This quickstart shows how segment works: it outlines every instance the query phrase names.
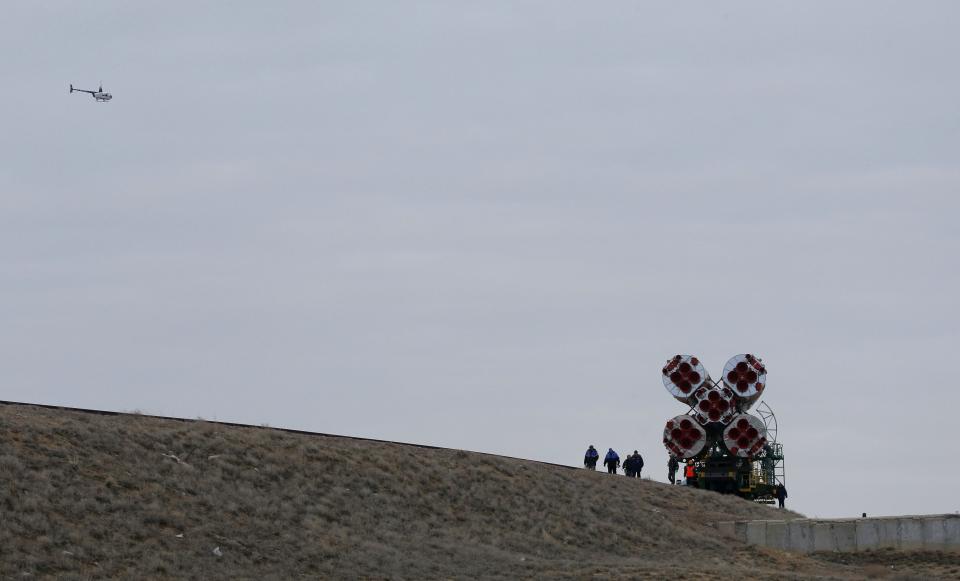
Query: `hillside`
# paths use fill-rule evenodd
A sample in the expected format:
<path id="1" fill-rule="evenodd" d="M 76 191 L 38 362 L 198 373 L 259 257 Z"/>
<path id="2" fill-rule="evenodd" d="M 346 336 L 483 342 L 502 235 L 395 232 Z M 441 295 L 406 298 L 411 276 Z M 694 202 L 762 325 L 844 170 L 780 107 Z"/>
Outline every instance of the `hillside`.
<path id="1" fill-rule="evenodd" d="M 378 578 L 656 577 L 677 573 L 688 579 L 738 575 L 753 578 L 819 575 L 860 576 L 864 563 L 843 564 L 747 547 L 718 537 L 712 525 L 719 520 L 784 517 L 781 511 L 712 493 L 491 455 L 195 421 L 179 421 L 134 415 L 102 415 L 21 405 L 0 405 L 0 578 L 42 577 L 221 578 L 373 577 Z"/>

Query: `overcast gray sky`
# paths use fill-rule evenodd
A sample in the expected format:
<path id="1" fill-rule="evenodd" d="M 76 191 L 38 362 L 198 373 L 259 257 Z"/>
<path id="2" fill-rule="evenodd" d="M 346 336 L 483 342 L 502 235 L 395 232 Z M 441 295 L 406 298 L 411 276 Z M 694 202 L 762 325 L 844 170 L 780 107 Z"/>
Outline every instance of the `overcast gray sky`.
<path id="1" fill-rule="evenodd" d="M 766 400 L 779 417 L 792 508 L 818 516 L 958 511 L 956 356 L 960 187 L 960 79 L 956 72 L 960 5 L 955 2 L 685 2 L 681 4 L 551 2 L 104 2 L 9 2 L 0 21 L 0 71 L 4 85 L 0 150 L 0 399 L 228 420 L 455 447 L 578 465 L 587 444 L 643 453 L 652 476 L 665 481 L 667 456 L 659 440 L 666 419 L 685 411 L 660 384 L 660 367 L 673 353 L 694 353 L 717 378 L 728 356 L 748 351 L 762 356 L 770 372 Z M 67 87 L 94 88 L 100 80 L 115 99 L 104 105 Z"/>

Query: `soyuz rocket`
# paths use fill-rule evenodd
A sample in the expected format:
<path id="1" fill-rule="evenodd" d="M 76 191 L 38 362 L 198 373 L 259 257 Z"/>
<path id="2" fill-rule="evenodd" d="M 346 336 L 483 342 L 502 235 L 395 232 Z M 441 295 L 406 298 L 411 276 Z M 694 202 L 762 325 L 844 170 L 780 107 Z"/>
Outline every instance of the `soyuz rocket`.
<path id="1" fill-rule="evenodd" d="M 716 448 L 724 449 L 733 457 L 752 458 L 763 449 L 768 440 L 764 421 L 746 411 L 761 397 L 766 385 L 766 369 L 761 359 L 751 354 L 741 354 L 730 358 L 724 367 L 720 384 L 711 379 L 701 361 L 693 355 L 677 355 L 668 360 L 662 371 L 663 384 L 673 397 L 690 408 L 686 414 L 676 416 L 667 422 L 663 434 L 663 443 L 670 454 L 682 460 L 696 458 Z"/>

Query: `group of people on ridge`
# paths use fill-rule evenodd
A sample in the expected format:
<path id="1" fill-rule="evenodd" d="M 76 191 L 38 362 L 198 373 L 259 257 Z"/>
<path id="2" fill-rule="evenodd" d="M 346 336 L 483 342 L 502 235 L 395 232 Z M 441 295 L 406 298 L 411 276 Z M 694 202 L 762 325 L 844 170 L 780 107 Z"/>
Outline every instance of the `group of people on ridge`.
<path id="1" fill-rule="evenodd" d="M 617 452 L 610 447 L 605 456 L 603 463 L 609 474 L 616 474 L 618 468 L 622 467 L 624 474 L 628 477 L 635 477 L 640 478 L 644 462 L 642 457 L 636 449 L 633 454 L 626 457 L 622 462 Z M 584 459 L 584 466 L 588 469 L 595 470 L 600 455 L 593 445 L 590 445 L 585 454 Z"/>
<path id="2" fill-rule="evenodd" d="M 605 456 L 603 463 L 609 474 L 616 474 L 618 468 L 622 467 L 626 476 L 639 478 L 644 464 L 643 458 L 636 450 L 621 463 L 620 456 L 610 447 Z M 586 469 L 595 470 L 599 459 L 599 454 L 593 445 L 589 445 L 584 457 L 584 465 Z M 683 476 L 686 480 L 688 485 L 695 486 L 698 477 L 694 460 L 690 459 L 686 462 Z M 668 462 L 668 479 L 671 484 L 676 484 L 676 474 L 680 466 L 678 459 L 671 455 Z M 777 484 L 774 494 L 778 502 L 780 508 L 784 508 L 787 492 L 784 484 Z"/>

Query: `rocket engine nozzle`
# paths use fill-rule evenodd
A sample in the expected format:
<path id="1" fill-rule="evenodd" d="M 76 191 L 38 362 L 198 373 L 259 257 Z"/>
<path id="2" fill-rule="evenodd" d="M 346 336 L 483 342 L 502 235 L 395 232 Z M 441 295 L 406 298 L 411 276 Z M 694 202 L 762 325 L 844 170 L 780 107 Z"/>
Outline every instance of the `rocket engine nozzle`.
<path id="1" fill-rule="evenodd" d="M 712 383 L 706 369 L 697 357 L 690 355 L 682 355 L 678 354 L 667 361 L 662 370 L 662 382 L 671 395 L 679 401 L 691 405 L 696 401 L 695 392 L 704 385 Z"/>
<path id="2" fill-rule="evenodd" d="M 704 425 L 717 423 L 724 424 L 728 423 L 737 412 L 733 391 L 726 387 L 715 386 L 709 387 L 703 386 L 695 392 L 696 401 L 693 405 L 693 414 L 700 423 Z"/>
<path id="3" fill-rule="evenodd" d="M 667 422 L 663 434 L 663 442 L 669 453 L 681 459 L 693 458 L 699 454 L 707 444 L 707 432 L 694 418 L 688 415 L 681 415 L 673 418 Z"/>
<path id="4" fill-rule="evenodd" d="M 724 367 L 722 379 L 724 385 L 733 392 L 735 396 L 742 402 L 742 409 L 746 410 L 761 396 L 766 385 L 766 369 L 761 360 L 751 354 L 741 354 L 730 358 Z"/>
<path id="5" fill-rule="evenodd" d="M 723 441 L 729 452 L 737 457 L 748 458 L 752 457 L 762 450 L 767 441 L 766 427 L 761 419 L 748 413 L 742 413 L 735 416 L 730 423 L 723 429 Z"/>

